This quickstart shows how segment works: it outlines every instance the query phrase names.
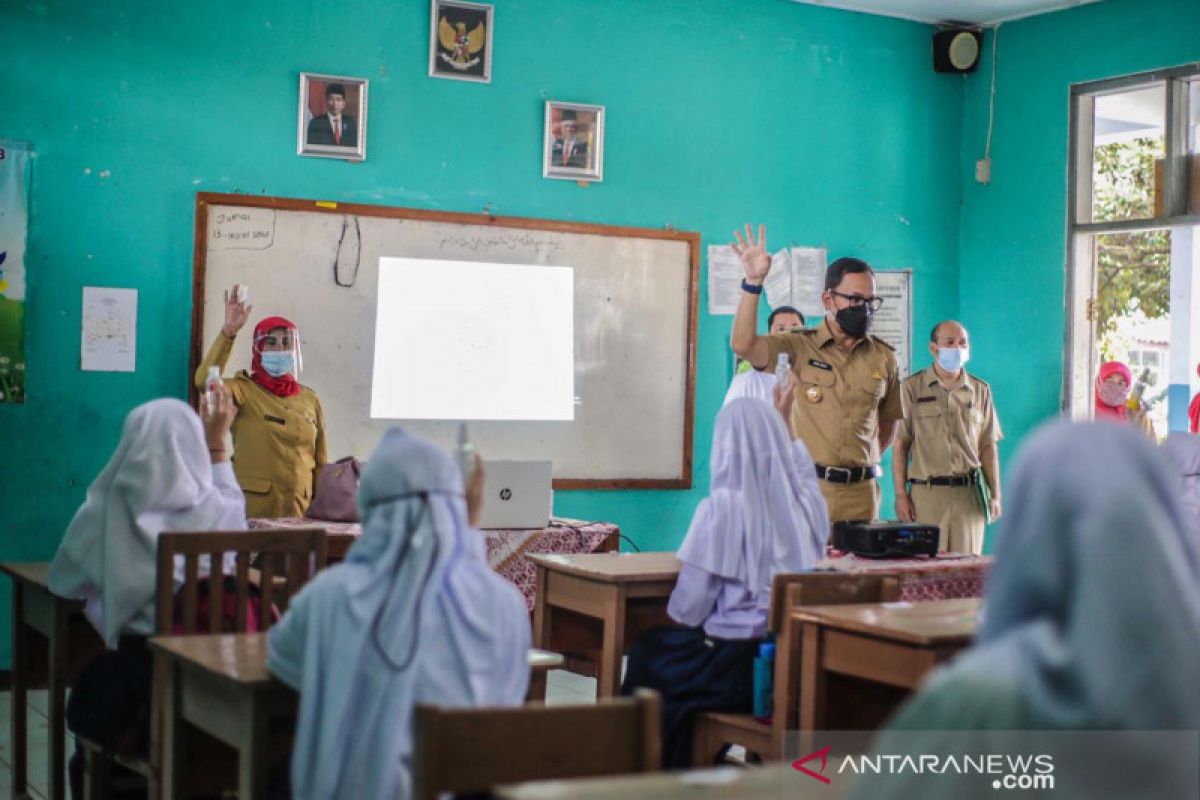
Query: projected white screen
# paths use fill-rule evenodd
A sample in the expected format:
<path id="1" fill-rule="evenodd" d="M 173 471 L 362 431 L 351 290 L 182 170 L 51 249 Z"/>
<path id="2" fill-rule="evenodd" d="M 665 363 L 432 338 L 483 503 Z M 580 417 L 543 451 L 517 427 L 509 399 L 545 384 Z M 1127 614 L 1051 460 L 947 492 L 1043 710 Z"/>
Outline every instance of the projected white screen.
<path id="1" fill-rule="evenodd" d="M 572 420 L 574 408 L 573 270 L 569 267 L 537 266 L 387 257 L 380 259 L 370 414 L 372 418 L 448 420 Z"/>

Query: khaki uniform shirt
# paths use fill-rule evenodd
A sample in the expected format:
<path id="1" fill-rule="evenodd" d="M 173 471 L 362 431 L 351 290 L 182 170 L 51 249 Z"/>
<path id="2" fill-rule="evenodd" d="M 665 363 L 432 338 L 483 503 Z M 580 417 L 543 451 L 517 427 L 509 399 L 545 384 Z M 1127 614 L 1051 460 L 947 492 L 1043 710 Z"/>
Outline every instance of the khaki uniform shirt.
<path id="1" fill-rule="evenodd" d="M 990 385 L 964 371 L 959 385 L 950 390 L 940 381 L 931 367 L 911 375 L 902 384 L 905 414 L 897 433 L 898 439 L 909 447 L 911 461 L 909 477 L 924 480 L 933 477 L 958 476 L 970 473 L 981 466 L 980 452 L 984 445 L 1002 439 L 1002 432 L 995 412 Z"/>
<path id="2" fill-rule="evenodd" d="M 849 352 L 837 345 L 827 321 L 823 320 L 816 328 L 767 336 L 768 364 L 764 371 L 774 371 L 779 353 L 787 353 L 798 379 L 791 419 L 793 434 L 806 445 L 815 463 L 826 466 L 859 467 L 878 464 L 880 457 L 878 437 L 880 420 L 893 421 L 903 418 L 903 408 L 898 379 L 898 367 L 893 347 L 871 335 L 860 341 Z"/>
<path id="3" fill-rule="evenodd" d="M 328 460 L 325 427 L 322 408 L 315 392 L 306 387 L 293 397 L 279 397 L 254 382 L 247 372 L 243 371 L 234 376 L 223 378 L 239 411 L 232 425 L 234 448 L 232 459 L 235 474 L 246 498 L 247 517 L 302 517 L 312 499 L 319 470 Z M 196 385 L 202 390 L 210 366 L 216 366 L 223 372 L 232 350 L 233 341 L 219 332 L 216 340 L 195 375 Z"/>

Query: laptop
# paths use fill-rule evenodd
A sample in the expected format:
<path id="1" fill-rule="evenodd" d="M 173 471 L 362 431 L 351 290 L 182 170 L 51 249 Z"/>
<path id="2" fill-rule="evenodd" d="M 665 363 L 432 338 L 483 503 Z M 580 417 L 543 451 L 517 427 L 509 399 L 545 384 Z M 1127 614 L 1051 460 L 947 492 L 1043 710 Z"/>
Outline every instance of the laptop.
<path id="1" fill-rule="evenodd" d="M 550 461 L 484 460 L 483 467 L 485 474 L 484 497 L 479 526 L 484 529 L 516 529 L 545 528 L 549 523 L 552 510 L 552 465 Z"/>

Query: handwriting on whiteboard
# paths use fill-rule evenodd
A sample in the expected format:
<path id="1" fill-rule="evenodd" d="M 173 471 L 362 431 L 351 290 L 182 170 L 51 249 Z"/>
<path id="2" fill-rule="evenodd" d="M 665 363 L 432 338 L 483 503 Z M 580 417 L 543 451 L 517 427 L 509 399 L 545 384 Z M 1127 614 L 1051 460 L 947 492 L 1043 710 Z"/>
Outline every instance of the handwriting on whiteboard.
<path id="1" fill-rule="evenodd" d="M 237 249 L 264 250 L 273 246 L 276 218 L 275 209 L 243 208 L 236 209 L 216 207 L 210 210 L 209 250 L 230 250 Z"/>
<path id="2" fill-rule="evenodd" d="M 529 232 L 522 233 L 478 235 L 445 235 L 438 242 L 439 249 L 443 250 L 479 252 L 492 252 L 498 250 L 514 251 L 532 249 L 542 255 L 553 256 L 562 246 L 557 240 L 540 238 Z"/>

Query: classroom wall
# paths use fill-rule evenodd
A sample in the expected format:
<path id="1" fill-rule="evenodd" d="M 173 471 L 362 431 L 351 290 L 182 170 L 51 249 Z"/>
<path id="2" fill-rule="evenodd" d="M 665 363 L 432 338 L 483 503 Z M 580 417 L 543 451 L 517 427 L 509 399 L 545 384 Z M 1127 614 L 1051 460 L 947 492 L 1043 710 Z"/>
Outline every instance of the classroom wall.
<path id="1" fill-rule="evenodd" d="M 1200 4 L 1193 0 L 1106 0 L 1100 3 L 1001 25 L 999 29 L 991 185 L 974 182 L 974 161 L 982 156 L 986 142 L 991 72 L 991 34 L 984 46 L 985 58 L 978 71 L 968 79 L 965 93 L 962 162 L 959 301 L 962 317 L 971 328 L 974 366 L 992 385 L 1006 436 L 1000 454 L 1008 461 L 1022 438 L 1037 424 L 1060 414 L 1064 363 L 1069 111 L 1070 85 L 1200 61 Z"/>
<path id="2" fill-rule="evenodd" d="M 8 110 L 0 136 L 31 141 L 35 149 L 28 270 L 28 404 L 1 408 L 0 560 L 49 559 L 89 483 L 111 454 L 124 416 L 133 405 L 158 396 L 185 397 L 191 297 L 193 202 L 196 191 L 229 191 L 528 216 L 700 231 L 705 243 L 727 241 L 736 224 L 766 222 L 774 247 L 791 240 L 865 258 L 880 267 L 915 269 L 917 335 L 958 306 L 959 161 L 963 79 L 931 72 L 927 26 L 774 0 L 732 3 L 727 0 L 497 0 L 494 81 L 488 86 L 426 78 L 429 4 L 426 0 L 369 0 L 349 6 L 330 0 L 257 0 L 254 4 L 61 0 L 54 3 L 22 1 L 0 4 L 0 106 Z M 711 426 L 730 374 L 729 317 L 710 317 L 702 290 L 695 423 L 695 488 L 690 491 L 556 492 L 558 514 L 615 521 L 643 549 L 674 548 L 707 486 Z M 302 70 L 370 78 L 369 159 L 359 164 L 295 156 L 297 75 Z M 545 98 L 606 104 L 608 112 L 605 182 L 587 187 L 541 179 L 541 129 Z M 79 372 L 81 289 L 86 284 L 140 289 L 137 372 L 129 374 Z M 0 666 L 9 660 L 9 592 L 0 585 Z M 256 312 L 285 311 L 258 297 Z"/>

